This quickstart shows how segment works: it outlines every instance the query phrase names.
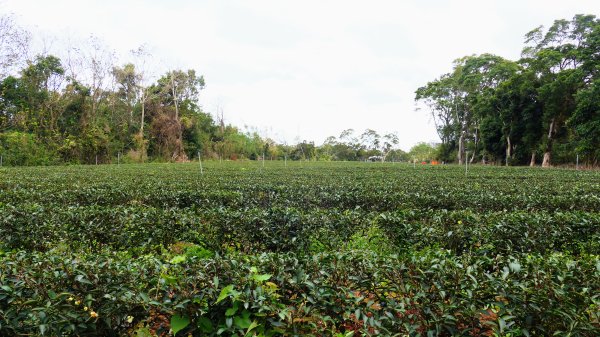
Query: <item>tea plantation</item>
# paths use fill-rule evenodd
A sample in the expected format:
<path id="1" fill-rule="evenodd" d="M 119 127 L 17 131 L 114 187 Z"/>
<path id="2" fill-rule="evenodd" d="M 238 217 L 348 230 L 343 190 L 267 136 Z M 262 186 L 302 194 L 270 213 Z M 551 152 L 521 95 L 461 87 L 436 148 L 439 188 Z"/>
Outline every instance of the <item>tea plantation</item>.
<path id="1" fill-rule="evenodd" d="M 473 166 L 466 175 L 464 167 L 363 163 L 250 163 L 207 163 L 200 174 L 199 163 L 18 168 L 0 168 L 0 336 L 472 336 L 600 336 L 600 171 L 587 171 Z"/>

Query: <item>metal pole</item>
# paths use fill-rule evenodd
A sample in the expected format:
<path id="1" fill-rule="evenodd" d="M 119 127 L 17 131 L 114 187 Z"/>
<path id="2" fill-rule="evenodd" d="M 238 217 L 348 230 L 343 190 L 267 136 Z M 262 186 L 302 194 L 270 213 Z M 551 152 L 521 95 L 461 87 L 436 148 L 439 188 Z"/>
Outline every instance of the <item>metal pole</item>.
<path id="1" fill-rule="evenodd" d="M 577 153 L 576 158 L 576 170 L 580 169 L 579 168 L 579 156 Z"/>

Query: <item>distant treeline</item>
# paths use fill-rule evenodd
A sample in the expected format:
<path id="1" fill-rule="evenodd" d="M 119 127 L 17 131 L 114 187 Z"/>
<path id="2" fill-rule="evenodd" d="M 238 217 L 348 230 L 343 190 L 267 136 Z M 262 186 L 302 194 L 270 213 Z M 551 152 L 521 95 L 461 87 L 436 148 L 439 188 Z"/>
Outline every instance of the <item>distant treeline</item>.
<path id="1" fill-rule="evenodd" d="M 196 158 L 234 160 L 242 159 L 335 160 L 409 160 L 423 157 L 423 143 L 416 147 L 416 152 L 411 155 L 397 149 L 398 137 L 394 134 L 380 135 L 370 128 L 355 136 L 353 129 L 344 131 L 339 138 L 331 137 L 321 146 L 305 141 L 292 145 L 284 144 L 260 135 L 255 129 L 242 129 L 225 123 L 222 110 L 218 109 L 214 116 L 202 110 L 199 104 L 199 94 L 205 86 L 205 79 L 193 70 L 171 70 L 158 77 L 151 78 L 148 72 L 150 56 L 144 48 L 132 51 L 131 62 L 117 64 L 115 53 L 94 37 L 74 47 L 66 47 L 61 58 L 49 53 L 40 53 L 30 57 L 30 33 L 19 27 L 10 16 L 0 16 L 0 124 L 0 154 L 4 165 L 42 165 L 66 163 L 103 163 L 156 161 L 185 161 Z"/>
<path id="2" fill-rule="evenodd" d="M 557 20 L 547 30 L 541 26 L 526 34 L 522 58 L 516 62 L 489 54 L 463 57 L 455 61 L 452 71 L 416 90 L 416 100 L 429 106 L 442 142 L 438 155 L 442 161 L 494 162 L 509 165 L 540 164 L 544 166 L 576 162 L 578 155 L 580 161 L 592 165 L 597 165 L 600 158 L 600 21 L 593 15 L 577 15 L 571 20 Z"/>

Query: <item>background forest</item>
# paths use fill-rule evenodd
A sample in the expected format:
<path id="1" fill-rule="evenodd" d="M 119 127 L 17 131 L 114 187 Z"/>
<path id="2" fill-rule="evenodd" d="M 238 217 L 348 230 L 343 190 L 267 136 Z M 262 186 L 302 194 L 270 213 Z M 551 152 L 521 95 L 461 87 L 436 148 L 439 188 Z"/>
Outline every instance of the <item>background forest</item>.
<path id="1" fill-rule="evenodd" d="M 426 105 L 431 111 L 442 143 L 438 153 L 441 160 L 450 161 L 490 162 L 520 165 L 542 163 L 542 166 L 575 162 L 578 157 L 589 164 L 597 165 L 600 158 L 600 21 L 593 15 L 577 15 L 571 20 L 556 20 L 547 30 L 541 26 L 527 33 L 521 60 L 513 61 L 489 54 L 469 56 L 457 59 L 452 70 L 417 90 L 416 100 Z"/>
<path id="2" fill-rule="evenodd" d="M 83 45 L 70 48 L 63 59 L 48 53 L 41 53 L 29 58 L 31 34 L 20 28 L 9 15 L 0 18 L 0 150 L 4 165 L 39 165 L 65 163 L 96 163 L 160 161 L 187 161 L 200 155 L 204 158 L 229 160 L 246 159 L 317 160 L 363 160 L 373 156 L 384 156 L 389 160 L 408 160 L 407 154 L 395 148 L 399 140 L 395 134 L 380 136 L 376 131 L 368 129 L 357 135 L 350 129 L 343 132 L 339 140 L 332 136 L 320 148 L 312 142 L 303 141 L 290 145 L 260 135 L 258 130 L 246 127 L 242 129 L 225 123 L 222 109 L 212 115 L 204 111 L 199 103 L 199 96 L 205 85 L 205 79 L 194 70 L 168 70 L 154 81 L 149 73 L 147 64 L 151 57 L 143 47 L 131 52 L 132 62 L 116 64 L 116 55 L 97 38 L 92 37 Z"/>
<path id="3" fill-rule="evenodd" d="M 547 30 L 540 26 L 527 34 L 521 60 L 513 61 L 491 54 L 474 55 L 456 59 L 452 71 L 416 90 L 416 102 L 431 112 L 441 140 L 440 144 L 418 144 L 407 153 L 398 148 L 398 134 L 381 135 L 371 128 L 358 133 L 349 128 L 336 137 L 328 137 L 321 146 L 304 140 L 291 145 L 262 136 L 258 130 L 226 124 L 222 110 L 212 114 L 203 111 L 198 98 L 206 83 L 204 77 L 193 70 L 172 69 L 151 77 L 147 61 L 151 57 L 143 47 L 132 52 L 130 61 L 119 63 L 114 53 L 97 38 L 92 37 L 83 45 L 72 47 L 60 58 L 47 52 L 31 53 L 31 34 L 17 25 L 11 16 L 0 16 L 0 152 L 4 165 L 38 165 L 68 163 L 95 163 L 165 161 L 185 161 L 199 157 L 217 159 L 363 160 L 411 161 L 476 162 L 512 165 L 540 164 L 544 166 L 573 163 L 577 160 L 597 166 L 600 156 L 600 21 L 594 15 L 577 15 L 571 20 L 557 20 Z"/>

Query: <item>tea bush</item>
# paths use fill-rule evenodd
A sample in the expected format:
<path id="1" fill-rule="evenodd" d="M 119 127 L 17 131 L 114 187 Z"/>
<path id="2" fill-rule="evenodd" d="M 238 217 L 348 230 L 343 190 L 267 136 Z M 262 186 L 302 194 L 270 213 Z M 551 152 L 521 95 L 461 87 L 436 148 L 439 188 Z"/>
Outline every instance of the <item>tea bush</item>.
<path id="1" fill-rule="evenodd" d="M 474 166 L 466 176 L 463 168 L 454 166 L 418 167 L 397 164 L 363 163 L 270 163 L 264 168 L 259 163 L 206 163 L 202 176 L 196 164 L 0 168 L 0 336 L 31 335 L 56 336 L 416 336 L 599 336 L 600 332 L 600 172 L 593 171 L 550 170 Z"/>

